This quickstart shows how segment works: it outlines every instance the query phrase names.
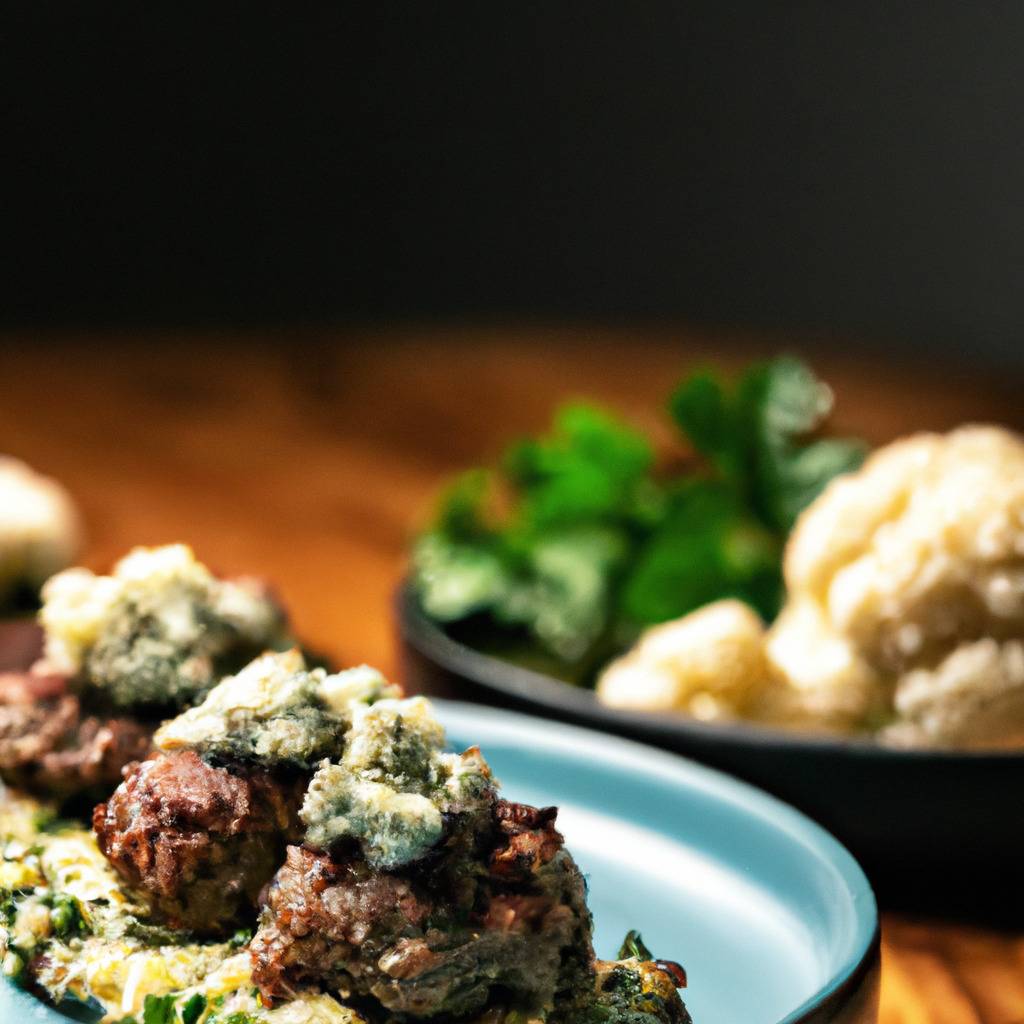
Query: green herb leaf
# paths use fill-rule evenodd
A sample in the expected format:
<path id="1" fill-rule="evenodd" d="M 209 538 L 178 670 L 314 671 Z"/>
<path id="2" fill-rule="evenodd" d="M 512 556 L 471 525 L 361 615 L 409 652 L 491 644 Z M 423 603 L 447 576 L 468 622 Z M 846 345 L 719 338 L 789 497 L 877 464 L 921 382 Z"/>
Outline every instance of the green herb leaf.
<path id="1" fill-rule="evenodd" d="M 143 1024 L 174 1024 L 175 1020 L 174 1005 L 177 997 L 171 994 L 165 995 L 157 995 L 147 994 L 144 1001 L 143 1010 Z"/>
<path id="2" fill-rule="evenodd" d="M 446 623 L 485 613 L 505 628 L 525 631 L 536 643 L 568 664 L 582 659 L 608 627 L 616 580 L 633 549 L 634 537 L 662 515 L 664 495 L 649 475 L 654 456 L 646 439 L 611 416 L 588 405 L 569 405 L 559 412 L 549 436 L 518 442 L 507 451 L 500 476 L 477 471 L 459 476 L 445 492 L 434 528 L 419 539 L 412 554 L 416 583 L 422 607 L 432 617 Z"/>
<path id="3" fill-rule="evenodd" d="M 195 1024 L 205 1011 L 207 1004 L 206 997 L 200 993 L 194 993 L 186 1002 L 182 1008 L 181 1013 L 181 1018 L 182 1024 Z"/>
<path id="4" fill-rule="evenodd" d="M 748 602 L 769 620 L 777 613 L 781 595 L 780 540 L 744 508 L 738 496 L 727 485 L 704 479 L 684 486 L 675 493 L 668 516 L 640 549 L 622 588 L 622 614 L 642 626 L 674 619 L 722 597 L 734 597 Z"/>
<path id="5" fill-rule="evenodd" d="M 88 932 L 88 927 L 83 917 L 78 900 L 69 894 L 59 892 L 54 894 L 49 898 L 50 914 L 50 921 L 55 935 L 63 940 Z"/>
<path id="6" fill-rule="evenodd" d="M 781 557 L 786 536 L 797 516 L 836 474 L 857 468 L 865 452 L 860 442 L 812 437 L 831 409 L 832 394 L 800 360 L 784 357 L 752 366 L 732 385 L 710 370 L 698 371 L 680 384 L 668 401 L 672 417 L 704 463 L 667 482 L 655 475 L 652 447 L 644 437 L 603 410 L 575 403 L 560 409 L 548 434 L 511 445 L 497 471 L 474 470 L 457 478 L 445 492 L 434 526 L 418 539 L 412 556 L 415 585 L 424 611 L 439 622 L 479 621 L 510 639 L 490 645 L 533 665 L 529 646 L 565 667 L 555 674 L 568 679 L 583 678 L 604 658 L 631 641 L 641 627 L 681 616 L 711 601 L 731 596 L 749 603 L 768 621 L 776 615 L 782 599 Z"/>
<path id="7" fill-rule="evenodd" d="M 630 930 L 625 937 L 617 955 L 618 960 L 633 958 L 645 961 L 653 960 L 653 955 L 643 942 L 641 935 L 638 930 Z"/>

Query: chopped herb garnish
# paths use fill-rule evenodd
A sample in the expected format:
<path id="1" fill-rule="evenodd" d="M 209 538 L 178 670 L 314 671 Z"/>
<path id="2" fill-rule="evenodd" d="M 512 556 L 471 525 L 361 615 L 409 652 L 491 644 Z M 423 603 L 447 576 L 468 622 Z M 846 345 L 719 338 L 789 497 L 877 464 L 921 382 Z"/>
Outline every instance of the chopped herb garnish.
<path id="1" fill-rule="evenodd" d="M 732 386 L 709 369 L 695 373 L 676 388 L 668 404 L 671 416 L 698 458 L 675 475 L 656 473 L 652 444 L 642 435 L 607 412 L 577 403 L 559 410 L 550 434 L 512 445 L 498 470 L 473 470 L 457 478 L 444 495 L 434 526 L 418 539 L 413 556 L 415 585 L 425 612 L 437 621 L 481 623 L 494 650 L 536 666 L 551 658 L 562 677 L 582 681 L 605 659 L 630 643 L 642 627 L 684 615 L 711 601 L 731 596 L 747 602 L 769 620 L 776 615 L 782 598 L 781 557 L 786 536 L 797 516 L 835 475 L 857 468 L 865 452 L 860 442 L 813 437 L 832 408 L 831 391 L 798 359 L 785 357 L 754 365 Z"/>
<path id="2" fill-rule="evenodd" d="M 175 1024 L 175 1018 L 174 1005 L 176 1001 L 176 996 L 170 994 L 166 995 L 157 995 L 147 994 L 144 1001 L 143 1012 L 143 1024 Z"/>
<path id="3" fill-rule="evenodd" d="M 195 1024 L 202 1015 L 206 1008 L 207 1004 L 206 997 L 200 993 L 194 993 L 186 1002 L 181 1010 L 181 1016 L 182 1024 Z"/>
<path id="4" fill-rule="evenodd" d="M 84 933 L 89 930 L 83 917 L 79 903 L 74 897 L 66 893 L 55 893 L 49 898 L 50 910 L 50 920 L 55 935 L 60 939 L 65 940 Z"/>
<path id="5" fill-rule="evenodd" d="M 630 930 L 625 937 L 617 955 L 618 960 L 633 958 L 648 961 L 653 960 L 653 955 L 643 942 L 641 935 L 638 930 Z"/>

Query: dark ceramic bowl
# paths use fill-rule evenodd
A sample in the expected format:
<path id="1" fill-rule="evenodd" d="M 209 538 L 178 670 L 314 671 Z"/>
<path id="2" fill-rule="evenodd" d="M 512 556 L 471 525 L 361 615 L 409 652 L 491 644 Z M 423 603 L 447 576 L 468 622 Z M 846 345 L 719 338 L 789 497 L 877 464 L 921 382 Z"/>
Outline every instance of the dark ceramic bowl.
<path id="1" fill-rule="evenodd" d="M 592 692 L 481 653 L 449 636 L 423 613 L 412 591 L 404 585 L 397 598 L 404 679 L 409 690 L 520 709 L 638 739 L 687 756 L 756 784 L 809 814 L 839 838 L 863 864 L 884 905 L 992 921 L 1019 922 L 1024 911 L 1024 887 L 1019 884 L 1019 852 L 1024 846 L 1024 821 L 1018 802 L 1024 790 L 1024 753 L 897 751 L 868 742 L 825 739 L 741 724 L 711 725 L 674 715 L 618 711 L 602 705 Z"/>

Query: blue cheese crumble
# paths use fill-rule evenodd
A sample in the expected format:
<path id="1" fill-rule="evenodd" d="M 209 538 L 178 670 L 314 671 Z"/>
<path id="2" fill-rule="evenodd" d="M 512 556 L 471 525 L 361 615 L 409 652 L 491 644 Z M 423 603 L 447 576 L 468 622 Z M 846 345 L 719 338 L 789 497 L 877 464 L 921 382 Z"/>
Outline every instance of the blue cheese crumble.
<path id="1" fill-rule="evenodd" d="M 421 859 L 443 839 L 448 817 L 485 807 L 492 785 L 489 767 L 476 747 L 460 755 L 444 752 L 445 734 L 428 701 L 418 697 L 404 700 L 389 699 L 354 709 L 343 755 L 337 762 L 322 761 L 307 791 L 300 816 L 307 828 L 305 839 L 310 847 L 325 849 L 345 838 L 356 842 L 370 866 L 391 870 Z"/>
<path id="2" fill-rule="evenodd" d="M 166 753 L 188 748 L 213 761 L 257 762 L 265 766 L 288 765 L 311 768 L 323 758 L 341 755 L 350 719 L 360 709 L 379 700 L 396 696 L 400 691 L 375 670 L 364 666 L 333 674 L 319 668 L 308 670 L 299 650 L 263 654 L 234 676 L 222 680 L 198 706 L 190 709 L 163 725 L 154 738 L 155 746 Z"/>
<path id="3" fill-rule="evenodd" d="M 53 576 L 43 588 L 40 621 L 46 634 L 45 659 L 51 671 L 72 676 L 101 691 L 118 707 L 142 704 L 180 706 L 192 703 L 222 677 L 240 667 L 262 650 L 284 646 L 288 640 L 283 612 L 260 582 L 250 579 L 222 580 L 213 576 L 186 545 L 176 544 L 153 548 L 137 548 L 115 565 L 111 576 L 96 575 L 84 568 L 73 568 Z"/>

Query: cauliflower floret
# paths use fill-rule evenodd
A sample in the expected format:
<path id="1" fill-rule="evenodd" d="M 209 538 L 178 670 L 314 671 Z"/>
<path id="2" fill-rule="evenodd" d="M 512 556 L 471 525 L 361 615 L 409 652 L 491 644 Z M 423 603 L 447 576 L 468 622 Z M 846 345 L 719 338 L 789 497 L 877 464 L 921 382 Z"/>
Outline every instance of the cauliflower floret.
<path id="1" fill-rule="evenodd" d="M 920 434 L 878 450 L 858 472 L 835 479 L 798 519 L 784 557 L 787 604 L 767 634 L 762 634 L 753 613 L 734 602 L 722 602 L 647 632 L 635 649 L 607 669 L 597 689 L 602 700 L 616 706 L 684 710 L 697 718 L 741 714 L 771 723 L 846 732 L 878 732 L 884 742 L 907 745 L 997 746 L 1024 743 L 1024 439 L 998 427 L 969 426 L 946 435 Z"/>
<path id="2" fill-rule="evenodd" d="M 768 632 L 765 641 L 765 653 L 770 676 L 775 685 L 767 687 L 752 715 L 777 724 L 845 731 L 857 727 L 870 718 L 884 713 L 884 687 L 876 674 L 843 637 L 832 630 L 815 602 L 805 600 L 792 602 L 785 607 Z"/>
<path id="3" fill-rule="evenodd" d="M 80 543 L 79 519 L 69 495 L 56 481 L 38 474 L 16 459 L 0 456 L 0 603 L 7 602 L 19 587 L 25 586 L 35 590 L 50 576 L 70 563 Z"/>
<path id="4" fill-rule="evenodd" d="M 877 451 L 857 473 L 835 480 L 799 519 L 786 550 L 784 569 L 790 602 L 771 631 L 767 653 L 779 685 L 773 690 L 770 711 L 785 720 L 787 709 L 844 729 L 869 729 L 890 720 L 881 733 L 882 741 L 904 745 L 997 745 L 1024 740 L 1024 578 L 1024 439 L 998 427 L 970 426 L 942 435 L 921 433 Z"/>
<path id="5" fill-rule="evenodd" d="M 895 693 L 895 706 L 899 720 L 881 733 L 884 741 L 897 746 L 930 746 L 953 745 L 963 748 L 1019 747 L 1024 744 L 1024 642 L 1015 639 L 1001 643 L 990 638 L 962 645 L 935 667 L 912 670 L 899 680 Z"/>
<path id="6" fill-rule="evenodd" d="M 963 642 L 985 637 L 1008 639 L 1024 634 L 1024 440 L 1001 428 L 972 426 L 944 435 L 917 435 L 875 452 L 858 473 L 834 481 L 798 520 L 785 557 L 785 576 L 791 600 L 806 597 L 818 604 L 833 629 L 849 639 L 868 662 L 881 672 L 900 673 L 938 661 Z"/>
<path id="7" fill-rule="evenodd" d="M 721 600 L 683 617 L 647 630 L 634 648 L 604 670 L 598 684 L 598 697 L 609 706 L 647 710 L 682 710 L 705 721 L 741 715 L 766 682 L 767 670 L 763 646 L 764 626 L 754 610 L 736 600 Z"/>

